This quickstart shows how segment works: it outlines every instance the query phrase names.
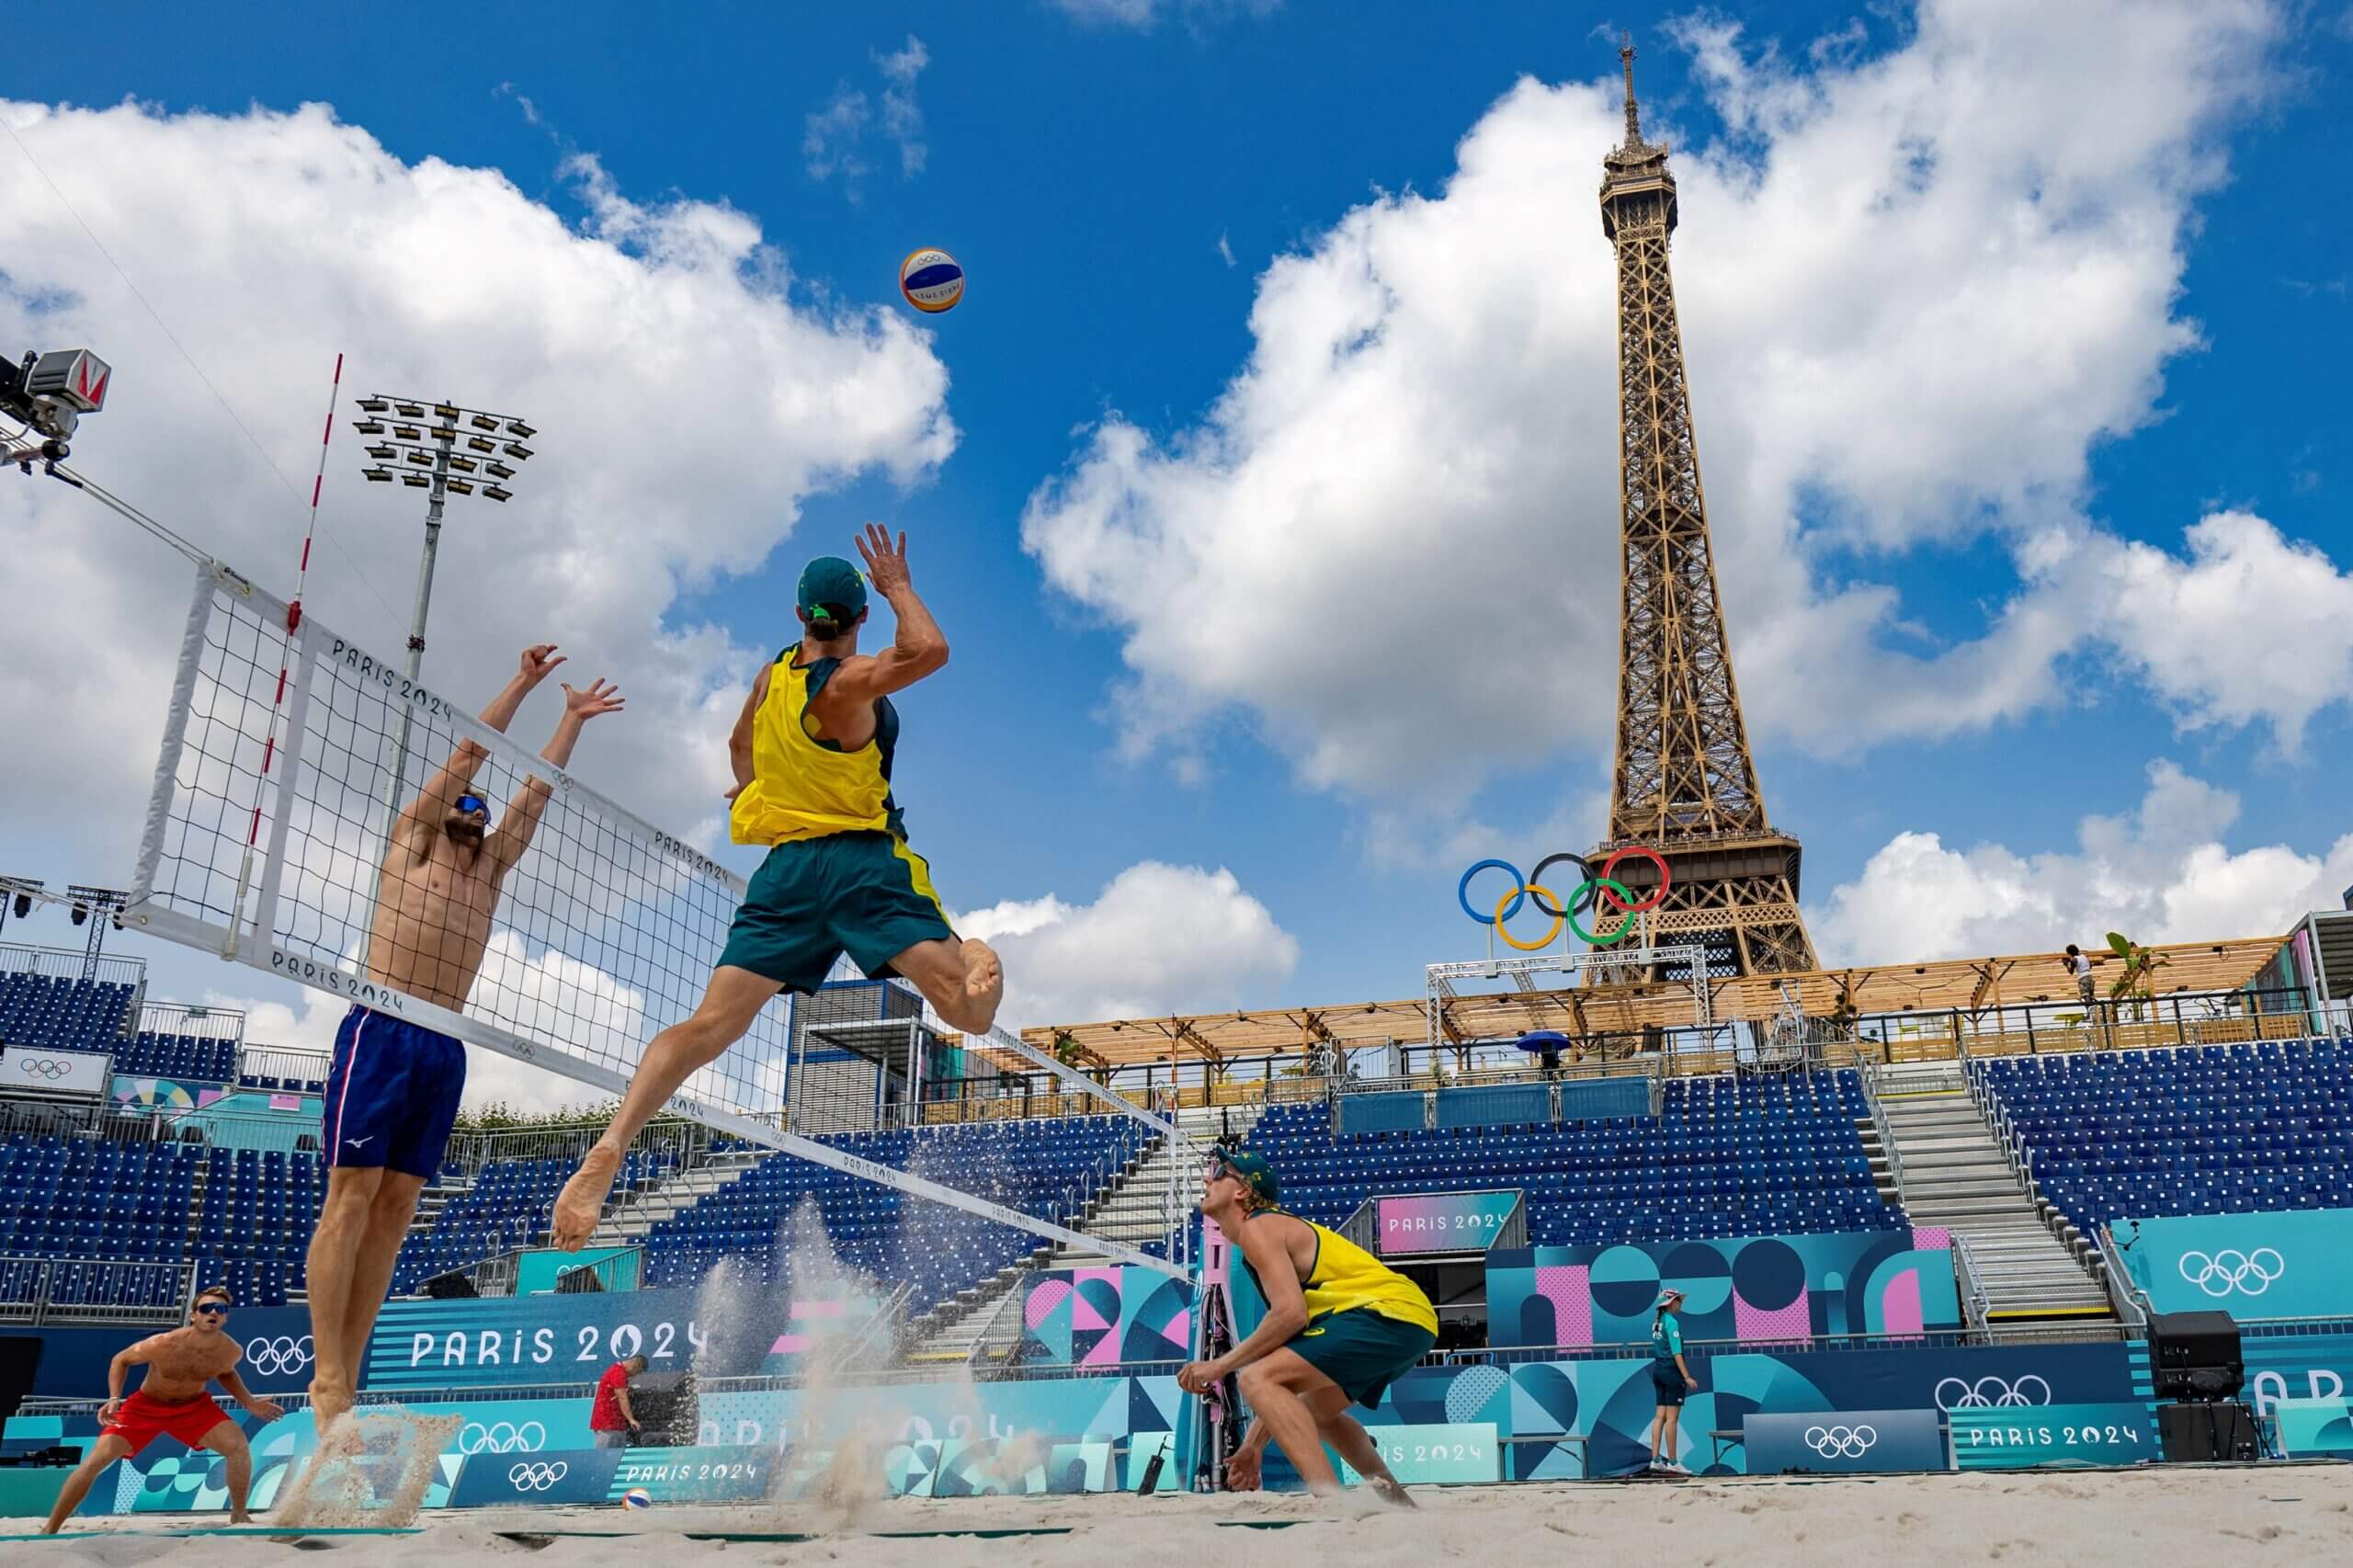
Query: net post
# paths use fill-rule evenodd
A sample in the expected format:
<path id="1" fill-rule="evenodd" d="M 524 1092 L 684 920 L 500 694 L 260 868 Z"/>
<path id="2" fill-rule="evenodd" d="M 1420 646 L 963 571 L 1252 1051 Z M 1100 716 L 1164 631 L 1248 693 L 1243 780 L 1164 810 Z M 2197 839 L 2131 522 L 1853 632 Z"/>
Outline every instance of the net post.
<path id="1" fill-rule="evenodd" d="M 215 564 L 209 559 L 198 562 L 169 708 L 126 911 L 132 912 L 152 897 L 165 832 L 177 794 L 177 771 L 184 748 L 188 715 L 210 620 L 217 577 Z"/>
<path id="2" fill-rule="evenodd" d="M 285 717 L 285 741 L 278 753 L 278 771 L 268 844 L 260 871 L 259 893 L 250 936 L 232 923 L 237 943 L 252 942 L 265 954 L 274 931 L 284 870 L 286 846 L 303 763 L 311 692 L 318 657 L 317 639 L 308 629 L 300 632 L 301 646 Z"/>

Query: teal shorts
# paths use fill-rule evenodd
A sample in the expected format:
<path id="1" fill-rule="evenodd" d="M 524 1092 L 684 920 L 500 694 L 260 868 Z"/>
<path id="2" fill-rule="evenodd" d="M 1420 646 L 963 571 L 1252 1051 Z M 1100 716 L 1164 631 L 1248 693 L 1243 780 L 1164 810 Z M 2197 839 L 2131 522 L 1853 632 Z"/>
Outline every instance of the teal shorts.
<path id="1" fill-rule="evenodd" d="M 1356 1404 L 1372 1409 L 1393 1380 L 1413 1366 L 1435 1346 L 1435 1335 L 1418 1325 L 1386 1317 L 1366 1307 L 1337 1312 L 1313 1322 L 1286 1346 L 1343 1390 Z"/>
<path id="2" fill-rule="evenodd" d="M 718 963 L 752 971 L 791 991 L 815 993 L 845 951 L 869 978 L 891 978 L 890 960 L 919 943 L 955 938 L 930 879 L 927 863 L 893 835 L 881 832 L 855 832 L 778 844 L 751 880 Z"/>

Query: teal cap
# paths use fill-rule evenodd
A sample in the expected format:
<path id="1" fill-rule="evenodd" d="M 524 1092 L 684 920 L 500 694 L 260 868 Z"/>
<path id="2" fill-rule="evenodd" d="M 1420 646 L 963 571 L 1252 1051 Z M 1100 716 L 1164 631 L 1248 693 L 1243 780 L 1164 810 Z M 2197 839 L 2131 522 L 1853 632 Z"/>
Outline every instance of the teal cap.
<path id="1" fill-rule="evenodd" d="M 1257 1153 L 1216 1147 L 1211 1152 L 1212 1162 L 1221 1171 L 1233 1175 L 1267 1202 L 1279 1201 L 1279 1187 L 1278 1179 L 1265 1157 Z"/>
<path id="2" fill-rule="evenodd" d="M 799 608 L 813 619 L 819 618 L 822 607 L 832 607 L 844 612 L 850 622 L 867 608 L 868 594 L 865 578 L 856 565 L 839 557 L 824 556 L 809 562 L 799 580 L 797 601 Z"/>

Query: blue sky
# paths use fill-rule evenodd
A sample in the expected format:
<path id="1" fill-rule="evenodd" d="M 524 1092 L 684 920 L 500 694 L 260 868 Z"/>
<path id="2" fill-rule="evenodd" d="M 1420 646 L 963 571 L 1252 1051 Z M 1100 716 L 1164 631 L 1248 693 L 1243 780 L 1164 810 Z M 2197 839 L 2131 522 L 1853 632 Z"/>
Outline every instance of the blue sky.
<path id="1" fill-rule="evenodd" d="M 2339 6 L 2159 8 L 2109 52 L 2036 9 L 1789 5 L 1653 15 L 1567 5 L 1008 4 L 1002 6 L 686 6 L 654 26 L 620 6 L 513 6 L 427 27 L 318 7 L 66 9 L 0 62 L 0 99 L 142 115 L 162 134 L 319 102 L 396 164 L 494 171 L 577 235 L 597 228 L 599 189 L 648 210 L 730 210 L 755 224 L 805 320 L 894 314 L 947 381 L 908 393 L 954 426 L 951 449 L 922 452 L 920 430 L 796 452 L 789 494 L 760 494 L 756 426 L 700 504 L 646 526 L 688 531 L 760 506 L 779 516 L 703 553 L 681 546 L 649 622 L 722 632 L 729 646 L 647 699 L 674 722 L 604 721 L 581 747 L 581 771 L 642 801 L 679 748 L 720 743 L 708 698 L 785 638 L 797 564 L 874 515 L 910 530 L 918 581 L 956 647 L 949 674 L 906 699 L 900 794 L 952 904 L 1002 909 L 1039 1014 L 1134 1001 L 1159 1010 L 1417 994 L 1422 963 L 1481 950 L 1453 896 L 1467 858 L 1586 846 L 1605 792 L 1616 618 L 1608 421 L 1609 251 L 1593 209 L 1619 25 L 1636 28 L 1645 124 L 1673 140 L 1685 203 L 1675 253 L 1726 600 L 1768 806 L 1806 845 L 1806 896 L 1824 948 L 1858 959 L 2040 946 L 2128 920 L 2159 935 L 2242 935 L 2346 881 L 2347 647 L 2340 629 L 2353 452 L 2337 366 L 2353 346 L 2343 231 L 2353 171 L 2340 155 L 2353 28 Z M 168 396 L 237 484 L 265 480 L 274 541 L 294 525 L 259 460 L 82 242 L 61 225 L 0 251 L 0 324 L 84 328 L 121 368 L 121 403 Z M 1912 228 L 1852 217 L 1853 246 L 1916 244 L 1958 299 L 1999 265 L 2052 273 L 1981 322 L 1909 335 L 1900 280 L 1808 293 L 1838 234 L 1804 195 L 1891 118 L 1937 125 Z M 285 469 L 306 471 L 324 356 L 370 341 L 326 309 L 232 335 L 195 298 L 158 309 Z M 724 430 L 758 381 L 741 343 L 685 311 L 648 381 L 658 403 L 547 426 L 542 464 L 579 463 L 591 435 L 658 451 L 680 422 Z M 330 528 L 382 542 L 362 585 L 325 583 L 340 628 L 391 647 L 408 596 L 406 513 L 358 482 L 346 445 L 327 488 Z M 1412 515 L 1311 516 L 1356 465 L 1320 420 L 1361 400 L 1369 470 L 1464 470 Z M 1543 358 L 1499 468 L 1461 450 L 1444 405 L 1516 352 L 1517 312 Z M 173 216 L 149 209 L 92 221 L 151 300 L 171 294 Z M 919 324 L 893 298 L 897 259 L 918 244 L 949 248 L 972 280 L 957 311 Z M 78 826 L 73 865 L 11 833 L 23 869 L 58 879 L 124 876 L 136 819 Z M 468 402 L 518 404 L 512 361 L 436 338 L 426 364 Z M 1275 351 L 1321 310 L 1366 310 L 1371 347 L 1285 369 Z M 85 210 L 104 209 L 105 159 L 77 165 L 54 119 L 21 131 Z M 490 573 L 514 545 L 503 518 L 460 515 L 443 570 Z M 1937 94 L 2039 99 L 2031 157 Z M 1991 196 L 2014 173 L 2020 200 L 2071 207 L 2000 263 L 1970 259 L 2017 217 Z M 1145 861 L 1233 876 L 1169 885 L 1151 912 L 1109 908 L 1104 889 Z M 92 472 L 131 475 L 136 415 L 109 411 L 81 445 Z M 480 259 L 456 241 L 408 268 L 421 310 Z M 97 529 L 99 521 L 1 492 L 0 524 Z M 1848 395 L 1773 366 L 1938 391 L 1935 399 Z M 1456 618 L 1392 617 L 1384 562 Z M 2211 513 L 2262 519 L 2215 542 L 2203 576 L 2185 531 Z M 135 776 L 157 722 L 135 706 L 109 741 Z M 486 699 L 504 670 L 427 666 L 438 685 Z M 0 193 L 47 201 L 14 146 L 0 146 Z M 298 204 L 221 159 L 224 198 Z M 33 287 L 84 280 L 85 308 L 43 317 Z M 646 484 L 695 497 L 703 475 L 646 458 Z M 1468 137 L 1506 192 L 1476 198 L 1460 164 Z M 1516 500 L 1550 443 L 1582 454 Z M 351 368 L 363 387 L 407 369 L 382 355 Z M 1133 433 L 1144 458 L 1107 457 L 1105 431 Z M 201 505 L 169 515 L 210 543 Z"/>

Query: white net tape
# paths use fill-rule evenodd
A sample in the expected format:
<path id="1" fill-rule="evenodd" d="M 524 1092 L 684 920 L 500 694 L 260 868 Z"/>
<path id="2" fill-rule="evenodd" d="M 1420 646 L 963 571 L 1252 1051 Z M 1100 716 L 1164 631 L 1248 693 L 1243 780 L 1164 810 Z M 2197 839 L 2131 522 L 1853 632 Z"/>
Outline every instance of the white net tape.
<path id="1" fill-rule="evenodd" d="M 693 1011 L 722 950 L 745 883 L 724 867 L 483 725 L 452 698 L 411 685 L 394 665 L 305 617 L 289 642 L 284 602 L 212 562 L 199 567 L 125 924 L 208 950 L 618 1095 L 654 1032 Z M 484 960 L 460 1010 L 369 979 L 389 971 L 427 990 L 441 955 L 467 949 L 464 934 L 402 921 L 370 933 L 395 791 L 411 799 L 465 741 L 486 752 L 469 786 L 493 806 L 494 830 L 512 824 L 531 778 L 551 791 L 538 828 L 488 910 Z M 669 1108 L 721 1131 L 1000 1222 L 1176 1275 L 1167 1261 L 781 1130 L 788 1046 L 779 1003 L 765 1009 L 746 1038 L 689 1081 Z M 1176 1129 L 996 1029 L 985 1041 L 1180 1142 Z"/>

